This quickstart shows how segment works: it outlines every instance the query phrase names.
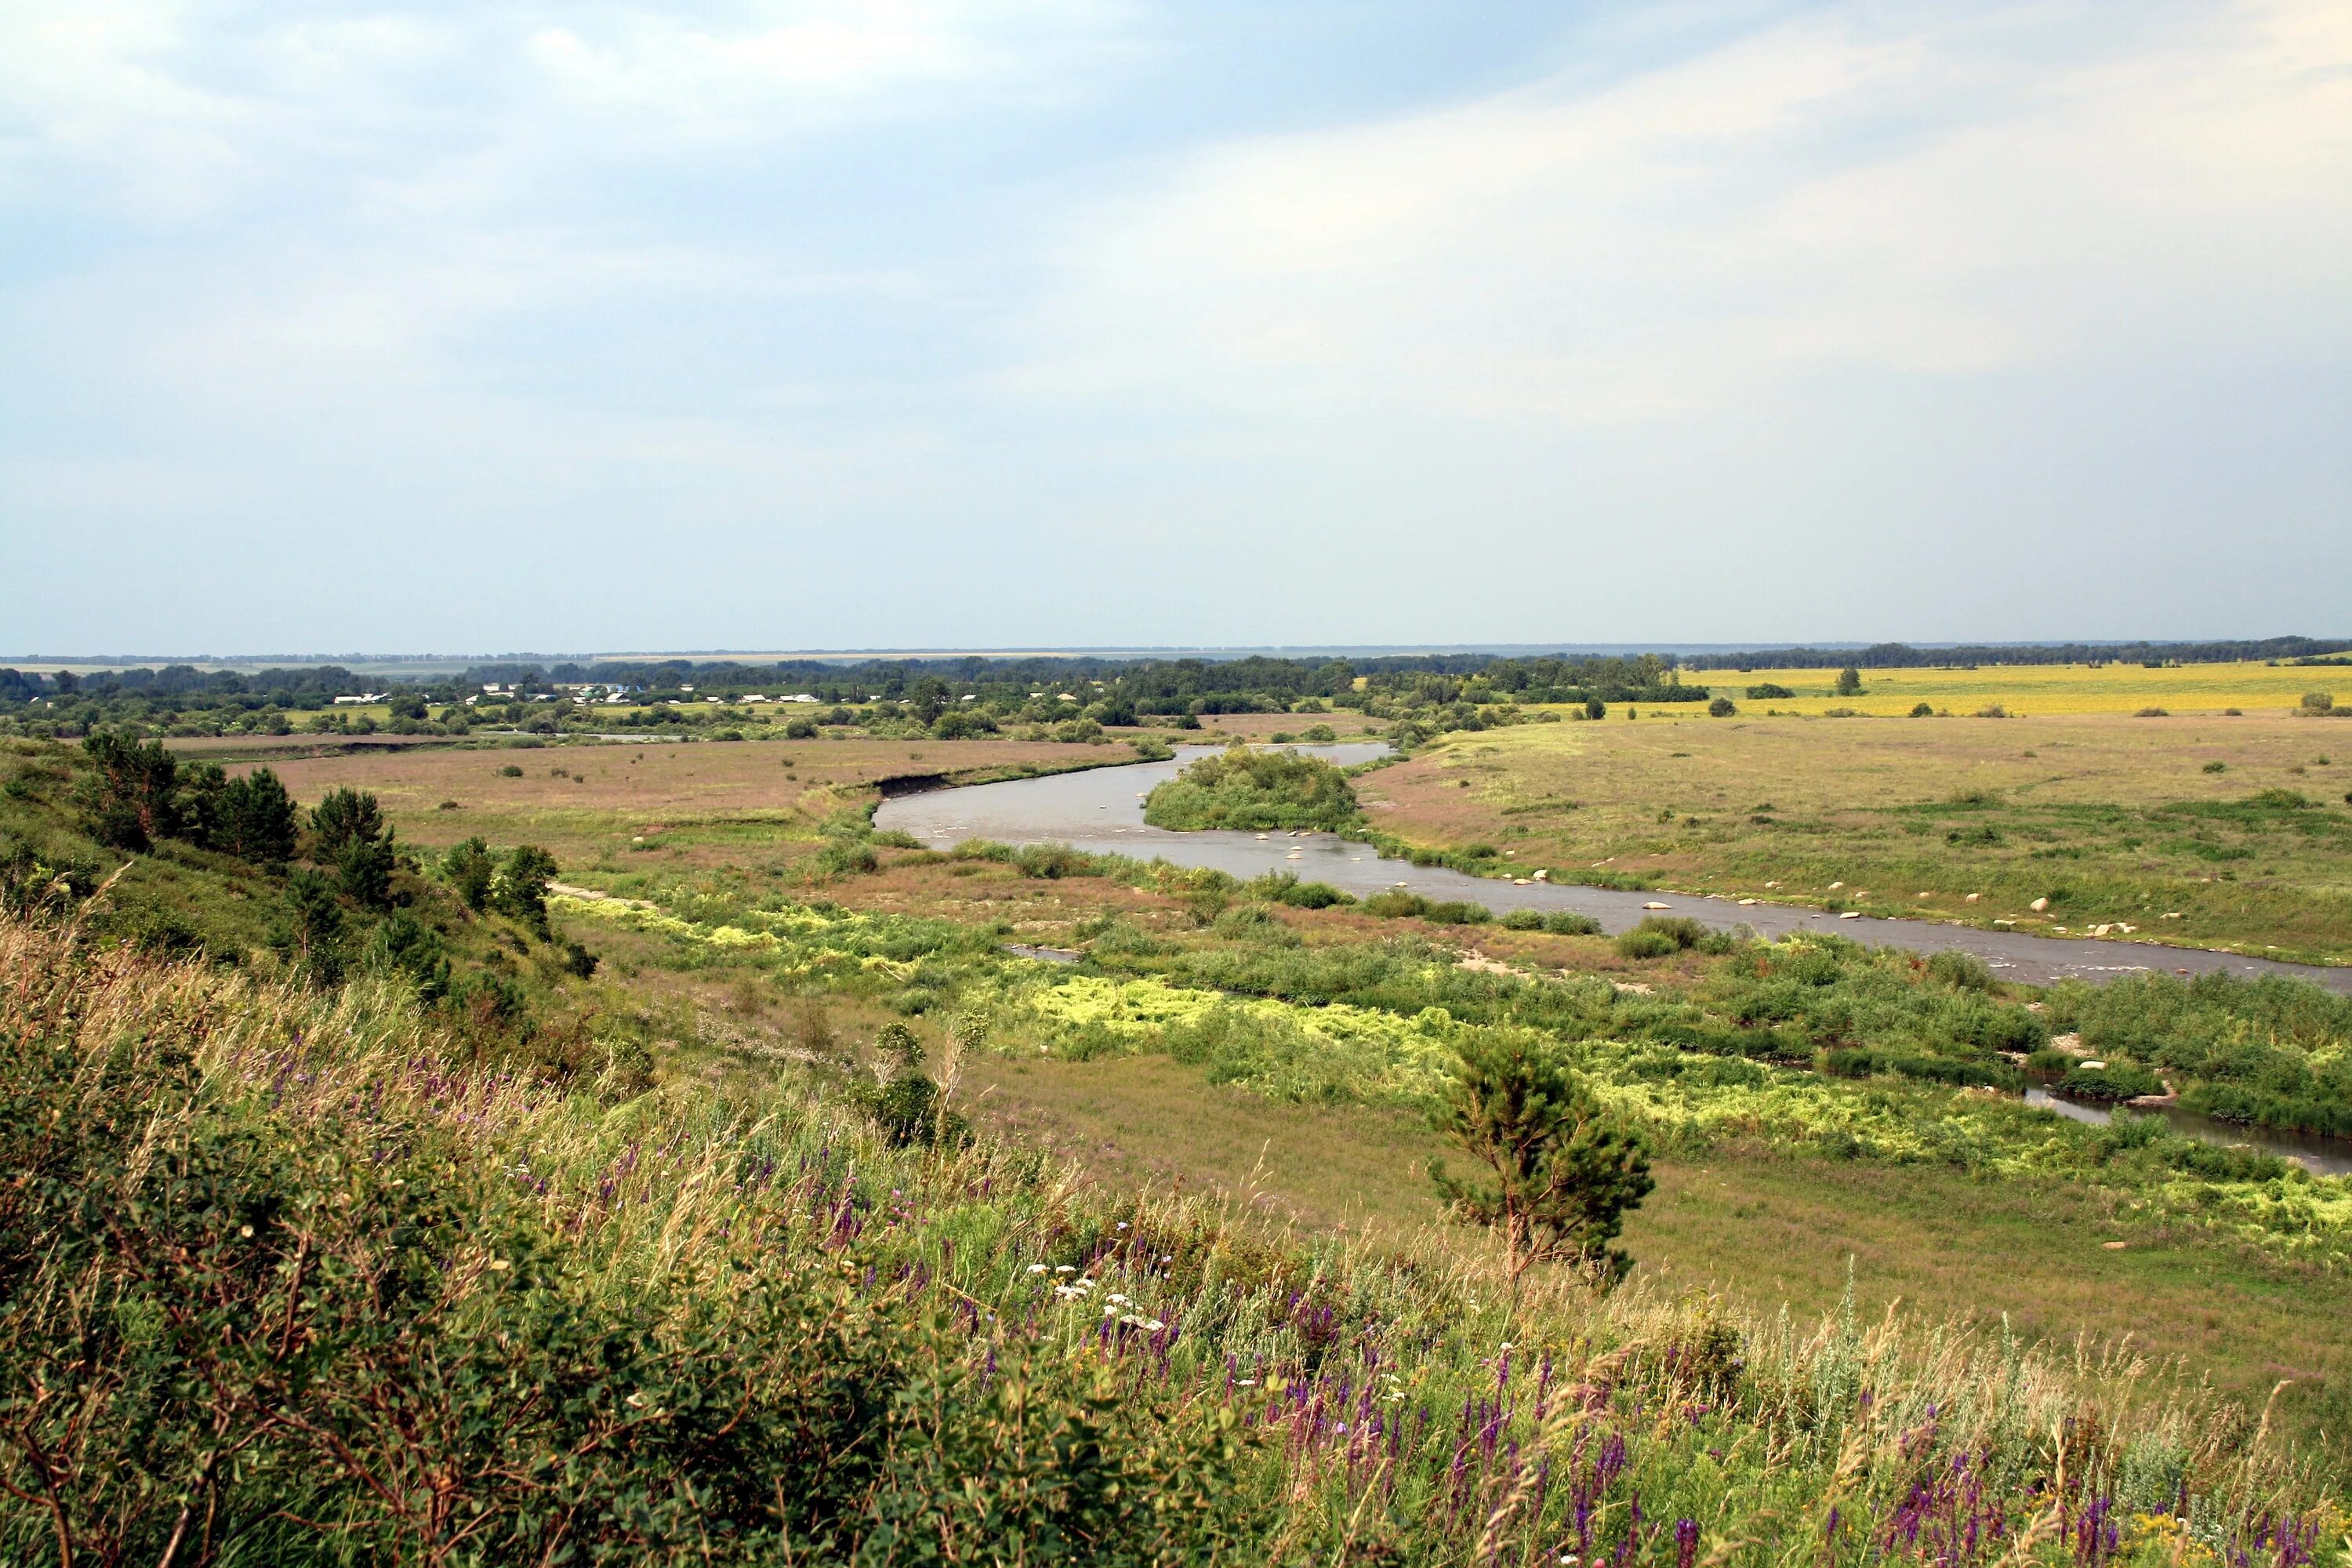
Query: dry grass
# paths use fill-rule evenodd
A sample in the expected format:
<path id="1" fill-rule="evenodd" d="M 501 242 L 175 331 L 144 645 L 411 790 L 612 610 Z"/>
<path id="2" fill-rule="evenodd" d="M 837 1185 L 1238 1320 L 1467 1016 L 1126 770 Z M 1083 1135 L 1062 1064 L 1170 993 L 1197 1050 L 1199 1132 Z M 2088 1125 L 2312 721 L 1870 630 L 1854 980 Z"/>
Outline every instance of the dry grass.
<path id="1" fill-rule="evenodd" d="M 1647 877 L 1657 886 L 1988 922 L 2006 918 L 2025 931 L 2128 921 L 2142 937 L 2330 961 L 2352 960 L 2352 826 L 2342 799 L 2352 780 L 2352 744 L 2331 755 L 2336 725 L 2280 716 L 2135 718 L 2101 714 L 2015 720 L 1658 719 L 1652 710 L 1639 720 L 1523 726 L 1453 737 L 1412 763 L 1370 774 L 1358 785 L 1374 826 L 1412 842 L 1453 847 L 1483 841 L 1507 849 L 1517 868 L 1549 867 L 1561 881 L 1608 874 Z M 2315 808 L 2253 825 L 2213 814 L 2268 789 L 2294 790 Z M 2041 914 L 2028 906 L 2046 895 L 2059 906 Z"/>

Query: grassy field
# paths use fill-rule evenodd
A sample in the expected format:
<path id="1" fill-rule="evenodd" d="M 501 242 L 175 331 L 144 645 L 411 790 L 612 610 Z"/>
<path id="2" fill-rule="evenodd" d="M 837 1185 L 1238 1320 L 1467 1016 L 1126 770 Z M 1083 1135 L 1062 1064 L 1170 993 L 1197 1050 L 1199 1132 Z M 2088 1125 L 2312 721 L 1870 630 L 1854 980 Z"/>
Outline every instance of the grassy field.
<path id="1" fill-rule="evenodd" d="M 406 839 L 433 847 L 469 834 L 554 847 L 566 878 L 690 916 L 687 926 L 635 925 L 563 900 L 560 926 L 603 955 L 611 1009 L 651 1012 L 667 1078 L 752 1082 L 816 1037 L 852 1053 L 891 1018 L 978 1002 L 999 1008 L 999 1051 L 967 1063 L 962 1099 L 986 1124 L 1077 1160 L 1087 1181 L 1109 1192 L 1170 1187 L 1231 1194 L 1303 1233 L 1418 1234 L 1437 1214 L 1419 1166 L 1433 1150 L 1415 1115 L 1374 1105 L 1302 1103 L 1230 1083 L 1150 1044 L 1105 1054 L 1026 999 L 1041 965 L 1000 979 L 988 959 L 921 954 L 935 938 L 877 938 L 871 956 L 809 959 L 797 948 L 709 938 L 713 910 L 775 909 L 816 896 L 862 919 L 931 923 L 977 937 L 1081 947 L 1118 930 L 1219 951 L 1214 910 L 1180 887 L 1024 874 L 1016 866 L 893 850 L 876 874 L 809 879 L 821 824 L 871 799 L 873 780 L 931 771 L 966 776 L 1068 763 L 1076 748 L 994 742 L 828 742 L 356 754 L 287 762 L 279 769 L 304 800 L 345 784 L 378 792 Z M 2243 1241 L 2144 1189 L 2007 1167 L 1970 1173 L 1932 1157 L 1826 1158 L 1791 1143 L 1769 1118 L 1661 1162 L 1662 1189 L 1628 1228 L 1628 1241 L 1655 1280 L 1715 1288 L 1749 1311 L 1821 1310 L 1843 1289 L 1849 1256 L 1867 1310 L 1902 1300 L 1939 1315 L 2008 1321 L 2036 1341 L 2132 1342 L 2248 1400 L 2292 1379 L 2281 1419 L 2333 1429 L 2352 1378 L 2352 1274 Z M 2094 717 L 2019 722 L 1706 721 L 1531 725 L 1457 736 L 1423 757 L 1360 780 L 1379 826 L 1495 835 L 1530 864 L 1572 864 L 1551 832 L 1604 830 L 1643 846 L 1709 843 L 1685 816 L 1747 823 L 1750 805 L 1769 800 L 1776 816 L 1843 823 L 1860 846 L 1920 843 L 1897 805 L 1914 795 L 1936 823 L 1956 787 L 2015 804 L 1969 805 L 1956 820 L 1993 820 L 2014 846 L 2046 794 L 2056 819 L 2128 790 L 2221 803 L 2285 779 L 2311 723 L 2278 719 L 2146 721 Z M 1635 963 L 1600 940 L 1487 929 L 1421 933 L 1532 974 L 1598 975 L 1643 990 L 1696 985 L 1714 962 L 1696 953 Z M 1818 1092 L 1855 1110 L 1881 1102 L 1928 1127 L 1969 1113 L 1967 1094 L 1820 1083 Z M 1309 944 L 1374 945 L 1421 927 L 1339 909 L 1280 913 Z M 1982 846 L 1958 857 L 1937 828 L 1930 847 L 1977 879 L 1994 876 Z M 1654 851 L 1634 863 L 1644 876 L 1704 868 Z M 2309 915 L 2306 903 L 2281 897 L 2282 921 Z M 1345 1009 L 1297 1010 L 1310 1026 Z M 1949 894 L 2007 884 L 1950 880 Z"/>
<path id="2" fill-rule="evenodd" d="M 798 742 L 581 745 L 525 749 L 371 751 L 270 762 L 295 796 L 308 802 L 343 784 L 373 791 L 409 840 L 436 848 L 478 833 L 500 844 L 527 838 L 549 847 L 569 865 L 616 856 L 719 863 L 743 850 L 810 844 L 825 820 L 869 802 L 881 780 L 933 777 L 964 783 L 1133 761 L 1126 745 L 1075 746 L 993 739 L 948 742 L 845 739 Z"/>
<path id="3" fill-rule="evenodd" d="M 2154 706 L 2173 712 L 2219 712 L 2234 707 L 2248 714 L 2292 711 L 2308 691 L 2337 689 L 2352 703 L 2352 668 L 2238 663 L 2189 665 L 2155 668 L 2126 664 L 1876 669 L 1863 672 L 1863 695 L 1841 697 L 1835 693 L 1836 669 L 1699 670 L 1685 674 L 1686 683 L 1702 684 L 1748 708 L 1811 716 L 1840 707 L 1874 716 L 1905 715 L 1922 701 L 1956 715 L 1971 714 L 1997 703 L 2011 714 L 2037 717 L 2101 713 L 2132 714 Z M 1787 687 L 1794 698 L 1749 700 L 1746 688 L 1767 683 Z"/>
<path id="4" fill-rule="evenodd" d="M 1757 1317 L 1659 1279 L 1600 1295 L 1556 1270 L 1509 1291 L 1482 1250 L 1454 1235 L 1275 1234 L 1244 1205 L 1087 1184 L 1017 1143 L 895 1143 L 856 1110 L 856 1080 L 819 1063 L 775 1062 L 759 1083 L 678 1072 L 653 1089 L 523 1076 L 381 979 L 325 994 L 198 962 L 169 964 L 0 916 L 2 1153 L 18 1175 L 0 1210 L 1 1556 L 11 1562 L 360 1562 L 1519 1563 L 1605 1557 L 1622 1568 L 2042 1564 L 2054 1568 L 2336 1568 L 2341 1487 L 2261 1413 L 2161 1376 L 2130 1353 L 2045 1352 L 1934 1317 Z"/>
<path id="5" fill-rule="evenodd" d="M 1563 881 L 1594 879 L 2078 934 L 2104 925 L 2117 939 L 2173 942 L 2321 962 L 2352 961 L 2352 730 L 2284 715 L 2136 717 L 2099 713 L 2002 720 L 1716 719 L 1649 710 L 1637 720 L 1526 725 L 1451 736 L 1408 763 L 1365 776 L 1358 789 L 1374 828 L 1412 843 L 1453 849 L 1492 843 L 1520 870 L 1547 866 Z"/>
<path id="6" fill-rule="evenodd" d="M 1978 1181 L 1930 1167 L 1842 1164 L 1740 1146 L 1697 1162 L 1672 1158 L 1658 1164 L 1659 1189 L 1629 1221 L 1625 1241 L 1658 1289 L 1705 1289 L 1766 1316 L 1786 1306 L 1807 1316 L 1833 1308 L 1851 1278 L 1864 1310 L 1876 1314 L 1899 1302 L 1936 1317 L 2011 1324 L 2037 1342 L 2124 1343 L 2244 1397 L 2261 1399 L 2282 1377 L 2323 1389 L 2352 1374 L 2352 1352 L 2340 1324 L 2352 1319 L 2352 1276 L 2264 1262 L 2135 1218 L 2126 1206 L 2067 1183 Z M 1066 1157 L 1114 1190 L 1179 1187 L 1234 1197 L 1271 1220 L 1301 1227 L 1396 1237 L 1436 1226 L 1440 1214 L 1429 1184 L 1414 1175 L 1443 1146 L 1419 1120 L 1394 1112 L 1283 1104 L 1204 1081 L 1196 1070 L 1148 1055 L 1076 1062 L 1052 1057 L 986 1058 L 969 1068 L 962 1091 L 993 1126 Z"/>

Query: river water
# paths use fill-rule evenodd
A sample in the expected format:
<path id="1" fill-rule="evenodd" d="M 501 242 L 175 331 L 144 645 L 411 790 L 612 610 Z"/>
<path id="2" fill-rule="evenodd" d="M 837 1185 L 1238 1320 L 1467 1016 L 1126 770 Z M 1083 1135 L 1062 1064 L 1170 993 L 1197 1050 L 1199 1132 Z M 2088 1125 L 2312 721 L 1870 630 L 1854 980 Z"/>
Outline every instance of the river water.
<path id="1" fill-rule="evenodd" d="M 2226 953 L 2116 941 L 2053 938 L 1916 921 L 1837 917 L 1792 906 L 1675 893 L 1642 892 L 1489 878 L 1381 858 L 1370 847 L 1325 833 L 1172 832 L 1143 822 L 1144 795 L 1216 746 L 1186 746 L 1172 759 L 997 783 L 917 792 L 884 801 L 875 824 L 942 847 L 977 837 L 1015 845 L 1048 842 L 1223 871 L 1244 879 L 1284 868 L 1361 896 L 1397 887 L 1435 900 L 1466 900 L 1499 912 L 1523 908 L 1587 913 L 1614 933 L 1654 913 L 1685 914 L 1726 930 L 1744 923 L 1764 937 L 1822 929 L 1860 942 L 1927 952 L 1951 948 L 1974 953 L 2006 979 L 2039 985 L 2067 978 L 2095 981 L 2143 973 L 2281 974 L 2352 994 L 2352 968 L 2293 964 Z M 2221 1145 L 2248 1145 L 2296 1161 L 2319 1174 L 2352 1174 L 2352 1142 L 2242 1129 L 2169 1109 L 2163 1112 L 2179 1130 Z M 1296 748 L 1345 767 L 1387 755 L 1385 742 L 1345 742 Z M 2104 1123 L 2107 1111 L 2063 1100 L 2036 1088 L 2027 1101 L 2076 1120 Z"/>
<path id="2" fill-rule="evenodd" d="M 2094 981 L 2143 973 L 2283 974 L 2352 994 L 2352 967 L 2291 964 L 2233 954 L 2123 941 L 2056 938 L 1924 921 L 1868 917 L 1847 919 L 1799 907 L 1669 892 L 1630 892 L 1582 886 L 1515 881 L 1380 858 L 1370 847 L 1328 834 L 1180 833 L 1154 827 L 1142 821 L 1143 795 L 1215 747 L 1181 747 L 1175 759 L 907 795 L 885 801 L 875 823 L 943 847 L 973 837 L 1014 844 L 1065 841 L 1076 847 L 1214 868 L 1245 879 L 1285 868 L 1358 895 L 1400 887 L 1432 899 L 1473 900 L 1500 913 L 1521 908 L 1588 913 L 1614 933 L 1655 912 L 1687 915 L 1725 929 L 1743 922 L 1768 938 L 1820 929 L 1870 945 L 1895 946 L 1924 952 L 1955 948 L 1976 954 L 2006 978 L 2038 985 L 2070 977 Z M 1385 742 L 1346 742 L 1296 749 L 1347 766 L 1386 755 Z"/>

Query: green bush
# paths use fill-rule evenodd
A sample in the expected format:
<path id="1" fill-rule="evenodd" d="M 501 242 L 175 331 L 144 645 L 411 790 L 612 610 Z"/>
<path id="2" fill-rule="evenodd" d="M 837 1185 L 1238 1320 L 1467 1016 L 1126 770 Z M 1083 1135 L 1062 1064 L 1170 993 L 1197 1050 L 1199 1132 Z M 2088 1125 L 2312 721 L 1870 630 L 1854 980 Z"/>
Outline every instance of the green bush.
<path id="1" fill-rule="evenodd" d="M 2129 1062 L 2110 1062 L 2096 1069 L 2078 1062 L 2066 1073 L 2058 1085 L 2058 1091 L 2071 1098 L 2117 1102 L 2165 1091 L 2161 1080 L 2147 1068 Z"/>
<path id="2" fill-rule="evenodd" d="M 1634 960 L 1661 957 L 1699 946 L 1708 934 L 1703 923 L 1690 917 L 1649 916 L 1615 939 L 1615 951 L 1622 956 Z"/>
<path id="3" fill-rule="evenodd" d="M 1267 873 L 1246 883 L 1244 891 L 1250 896 L 1305 909 L 1321 909 L 1355 904 L 1355 897 L 1326 883 L 1302 881 L 1295 872 L 1285 869 Z"/>
<path id="4" fill-rule="evenodd" d="M 1996 981 L 1989 965 L 1974 954 L 1955 948 L 1935 952 L 1927 961 L 1927 971 L 1930 977 L 1958 989 L 1983 992 L 1991 990 Z"/>
<path id="5" fill-rule="evenodd" d="M 1765 682 L 1747 686 L 1746 695 L 1750 700 L 1792 700 L 1796 694 L 1793 689 L 1777 683 Z"/>
<path id="6" fill-rule="evenodd" d="M 1736 704 L 1728 697 L 1715 697 L 1708 704 L 1707 711 L 1711 717 L 1727 717 L 1736 715 L 1738 710 Z"/>

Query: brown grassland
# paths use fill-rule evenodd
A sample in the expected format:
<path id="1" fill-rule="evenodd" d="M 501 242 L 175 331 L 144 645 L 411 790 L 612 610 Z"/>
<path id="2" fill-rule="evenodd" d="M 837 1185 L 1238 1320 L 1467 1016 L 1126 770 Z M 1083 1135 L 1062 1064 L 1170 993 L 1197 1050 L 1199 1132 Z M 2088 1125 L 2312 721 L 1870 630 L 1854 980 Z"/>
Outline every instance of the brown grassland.
<path id="1" fill-rule="evenodd" d="M 1482 842 L 1508 851 L 1516 868 L 1549 868 L 1557 881 L 1598 880 L 1972 923 L 2084 934 L 2093 924 L 2136 926 L 2116 935 L 2319 962 L 2352 962 L 2352 727 L 2281 715 L 2138 717 L 2102 713 L 2017 719 L 1852 719 L 1673 716 L 1650 709 L 1637 718 L 1519 726 L 1450 736 L 1406 763 L 1370 774 L 1358 788 L 1374 828 L 1414 844 L 1454 851 Z"/>

